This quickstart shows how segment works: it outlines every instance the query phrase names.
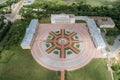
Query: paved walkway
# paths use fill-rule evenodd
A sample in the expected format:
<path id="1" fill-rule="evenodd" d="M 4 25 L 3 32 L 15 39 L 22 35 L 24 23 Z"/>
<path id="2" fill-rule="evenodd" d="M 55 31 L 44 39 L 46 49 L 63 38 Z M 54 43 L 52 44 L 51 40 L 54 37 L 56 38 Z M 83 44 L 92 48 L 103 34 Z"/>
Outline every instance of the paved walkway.
<path id="1" fill-rule="evenodd" d="M 61 71 L 61 80 L 65 80 L 65 71 Z"/>

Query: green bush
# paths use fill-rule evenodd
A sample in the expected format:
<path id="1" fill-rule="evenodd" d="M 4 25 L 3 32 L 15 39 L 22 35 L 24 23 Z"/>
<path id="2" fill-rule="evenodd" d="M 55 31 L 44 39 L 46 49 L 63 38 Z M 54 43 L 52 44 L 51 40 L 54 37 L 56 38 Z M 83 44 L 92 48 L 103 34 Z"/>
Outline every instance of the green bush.
<path id="1" fill-rule="evenodd" d="M 10 28 L 11 24 L 11 22 L 8 22 L 7 26 L 5 23 L 3 26 L 0 30 L 0 41 L 4 38 Z"/>
<path id="2" fill-rule="evenodd" d="M 110 67 L 113 69 L 111 70 L 116 71 L 120 71 L 120 65 L 116 64 Z"/>
<path id="3" fill-rule="evenodd" d="M 111 29 L 111 28 L 105 30 L 107 31 L 106 36 L 115 36 L 119 35 L 119 31 L 116 27 L 114 28 Z"/>
<path id="4" fill-rule="evenodd" d="M 109 47 L 104 48 L 106 49 L 106 51 L 110 52 L 110 51 Z"/>
<path id="5" fill-rule="evenodd" d="M 106 36 L 106 39 L 109 45 L 113 45 L 114 44 L 115 36 Z"/>
<path id="6" fill-rule="evenodd" d="M 21 41 L 23 38 L 25 30 L 28 25 L 30 21 L 26 21 L 16 20 L 10 27 L 9 25 L 10 29 L 5 37 L 0 43 L 0 55 L 1 59 L 0 57 L 0 62 L 6 62 L 10 59 L 13 54 L 13 52 L 12 54 L 9 50 L 13 47 L 19 46 L 21 42 Z M 3 52 L 6 51 L 8 52 Z"/>

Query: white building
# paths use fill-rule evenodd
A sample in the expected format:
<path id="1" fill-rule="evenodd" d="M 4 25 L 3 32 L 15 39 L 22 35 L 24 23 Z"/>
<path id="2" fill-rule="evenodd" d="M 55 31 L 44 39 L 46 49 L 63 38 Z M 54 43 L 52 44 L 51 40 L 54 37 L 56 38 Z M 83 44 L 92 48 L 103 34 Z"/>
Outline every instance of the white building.
<path id="1" fill-rule="evenodd" d="M 51 23 L 54 24 L 65 24 L 72 23 L 70 24 L 75 23 L 75 18 L 74 14 L 52 14 L 51 17 Z"/>
<path id="2" fill-rule="evenodd" d="M 38 25 L 38 20 L 36 19 L 32 19 L 27 29 L 26 28 L 26 32 L 21 44 L 21 47 L 24 49 L 31 49 L 31 48 L 33 41 L 33 40 L 36 35 L 36 33 L 35 35 Z"/>
<path id="3" fill-rule="evenodd" d="M 75 23 L 75 20 L 82 20 L 86 21 L 89 29 L 89 32 L 91 36 L 93 41 L 96 48 L 102 50 L 102 52 L 104 48 L 105 50 L 106 45 L 102 37 L 100 29 L 98 28 L 94 20 L 95 19 L 92 19 L 86 16 L 75 16 L 71 14 L 67 15 L 68 14 L 62 14 L 58 15 L 60 14 L 54 14 L 56 15 L 51 15 L 51 23 L 54 24 L 68 24 L 68 23 L 70 24 Z M 26 32 L 23 40 L 21 44 L 21 47 L 24 49 L 31 49 L 31 48 L 34 38 L 37 34 L 35 34 L 37 30 L 38 25 L 38 21 L 37 19 L 33 19 L 29 25 L 29 26 L 26 30 Z M 103 53 L 105 56 L 106 54 L 105 52 L 105 54 Z"/>
<path id="4" fill-rule="evenodd" d="M 106 45 L 102 37 L 100 29 L 98 28 L 94 20 L 95 19 L 92 19 L 86 16 L 76 16 L 75 19 L 78 20 L 82 20 L 86 21 L 88 26 L 89 30 L 91 36 L 95 46 L 96 46 L 97 49 L 102 49 L 106 47 Z"/>
<path id="5" fill-rule="evenodd" d="M 89 28 L 89 32 L 90 32 L 94 43 L 97 49 L 101 49 L 106 47 L 106 45 L 101 35 L 101 31 L 100 30 L 96 25 L 95 21 L 92 19 L 88 19 L 87 22 Z"/>

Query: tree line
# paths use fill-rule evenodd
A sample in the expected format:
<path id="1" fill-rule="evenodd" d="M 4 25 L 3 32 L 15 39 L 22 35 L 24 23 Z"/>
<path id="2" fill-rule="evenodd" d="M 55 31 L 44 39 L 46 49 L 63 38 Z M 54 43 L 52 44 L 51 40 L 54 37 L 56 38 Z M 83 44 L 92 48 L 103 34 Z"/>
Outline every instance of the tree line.
<path id="1" fill-rule="evenodd" d="M 0 41 L 4 38 L 10 28 L 11 24 L 11 22 L 9 21 L 5 22 L 7 23 L 4 22 L 5 18 L 6 17 L 2 16 L 0 18 Z"/>
<path id="2" fill-rule="evenodd" d="M 37 0 L 36 1 L 35 3 L 31 5 L 27 5 L 22 8 L 20 12 L 20 13 L 23 17 L 27 19 L 36 18 L 41 19 L 41 17 L 50 17 L 51 14 L 58 14 L 63 13 L 70 14 L 70 13 L 72 14 L 86 16 L 100 16 L 105 17 L 103 16 L 111 17 L 114 21 L 116 25 L 116 26 L 120 31 L 120 11 L 119 13 L 120 9 L 120 5 L 114 6 L 112 8 L 107 6 L 91 7 L 93 6 L 89 5 L 88 5 L 81 2 L 73 3 L 66 3 L 59 0 L 57 2 L 56 0 L 50 1 L 45 1 L 39 2 L 41 1 Z M 32 10 L 34 9 L 39 9 L 36 11 Z"/>

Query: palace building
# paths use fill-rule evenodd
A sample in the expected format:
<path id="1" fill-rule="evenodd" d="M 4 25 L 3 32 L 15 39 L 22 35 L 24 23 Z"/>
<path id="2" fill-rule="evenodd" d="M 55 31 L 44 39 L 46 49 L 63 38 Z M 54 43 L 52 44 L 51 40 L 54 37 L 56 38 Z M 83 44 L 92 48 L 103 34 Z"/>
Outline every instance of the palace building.
<path id="1" fill-rule="evenodd" d="M 51 24 L 70 24 L 75 23 L 75 15 L 73 14 L 52 14 L 51 17 Z"/>
<path id="2" fill-rule="evenodd" d="M 27 27 L 25 35 L 21 44 L 21 47 L 24 49 L 30 49 L 31 52 L 33 57 L 38 63 L 47 68 L 53 70 L 57 71 L 61 71 L 68 70 L 68 71 L 77 69 L 82 67 L 89 63 L 93 58 L 101 58 L 106 57 L 107 53 L 105 49 L 106 47 L 106 45 L 102 37 L 100 29 L 97 26 L 94 19 L 92 19 L 86 16 L 76 16 L 73 14 L 52 14 L 51 17 L 51 23 L 49 24 L 41 23 L 40 25 L 37 19 L 32 19 L 28 27 Z M 82 20 L 86 22 L 87 23 L 75 23 L 76 20 Z"/>

